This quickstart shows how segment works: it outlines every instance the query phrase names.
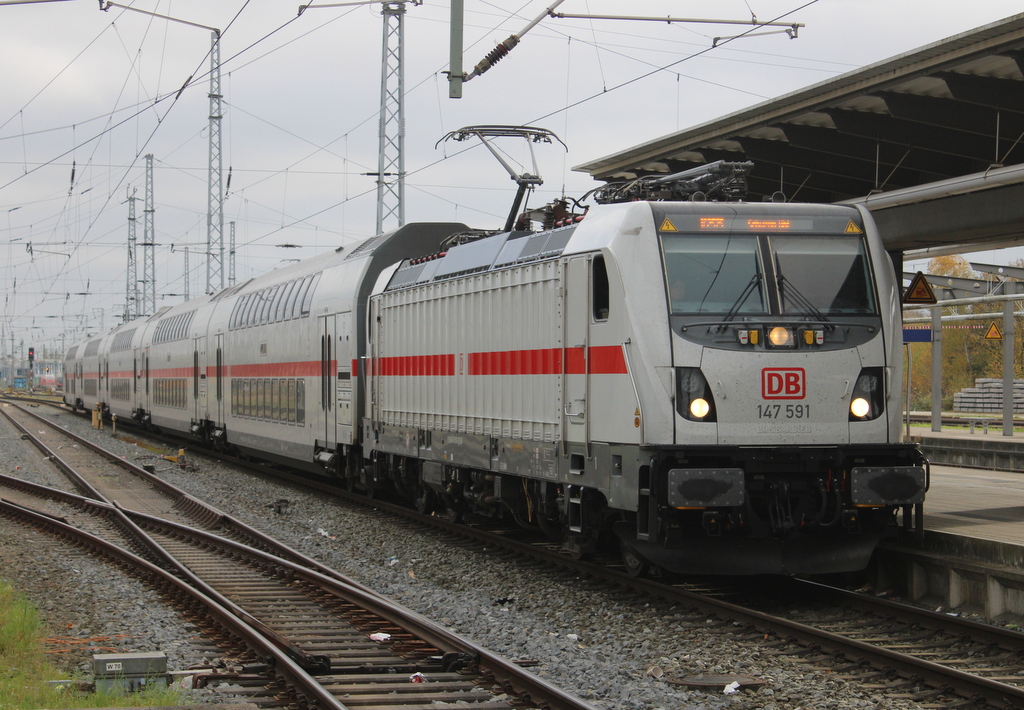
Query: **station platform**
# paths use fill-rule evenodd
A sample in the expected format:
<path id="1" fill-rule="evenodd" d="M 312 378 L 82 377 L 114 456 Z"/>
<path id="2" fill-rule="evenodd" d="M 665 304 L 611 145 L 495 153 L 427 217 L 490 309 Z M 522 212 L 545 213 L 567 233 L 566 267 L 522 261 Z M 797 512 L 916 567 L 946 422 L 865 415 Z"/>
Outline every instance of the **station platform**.
<path id="1" fill-rule="evenodd" d="M 931 485 L 925 501 L 925 529 L 991 540 L 1024 547 L 1024 431 L 1015 431 L 1012 436 L 1004 436 L 999 422 L 985 430 L 977 424 L 973 433 L 967 428 L 944 428 L 939 432 L 934 432 L 927 426 L 912 426 L 910 439 L 919 443 L 931 464 Z"/>
<path id="2" fill-rule="evenodd" d="M 941 431 L 932 431 L 930 425 L 911 426 L 907 438 L 921 445 L 926 457 L 934 464 L 971 467 L 1024 473 L 1024 422 L 1008 436 L 1003 433 L 1001 420 L 970 419 L 957 426 L 943 426 Z"/>
<path id="3" fill-rule="evenodd" d="M 870 573 L 875 590 L 896 590 L 895 595 L 943 608 L 972 612 L 989 619 L 1011 618 L 1016 624 L 1024 618 L 1024 432 L 1016 430 L 1012 436 L 1004 436 L 999 421 L 984 428 L 943 427 L 941 432 L 932 432 L 930 426 L 911 426 L 910 440 L 918 442 L 931 465 L 931 479 L 924 505 L 924 538 L 881 545 L 872 562 Z"/>

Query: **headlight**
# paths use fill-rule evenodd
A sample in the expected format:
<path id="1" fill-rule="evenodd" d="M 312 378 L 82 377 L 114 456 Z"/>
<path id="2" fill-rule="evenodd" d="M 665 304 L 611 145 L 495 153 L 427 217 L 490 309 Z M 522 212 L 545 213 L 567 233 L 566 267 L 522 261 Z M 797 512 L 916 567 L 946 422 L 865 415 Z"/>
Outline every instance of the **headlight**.
<path id="1" fill-rule="evenodd" d="M 716 422 L 715 402 L 709 385 L 705 377 L 699 368 L 684 368 L 676 368 L 676 409 L 679 415 L 691 421 L 702 422 Z"/>
<path id="2" fill-rule="evenodd" d="M 775 326 L 768 329 L 768 345 L 772 348 L 795 348 L 797 344 L 794 331 L 791 327 Z"/>
<path id="3" fill-rule="evenodd" d="M 710 406 L 706 399 L 701 398 L 697 398 L 691 401 L 689 409 L 690 413 L 697 419 L 704 419 L 710 411 Z"/>
<path id="4" fill-rule="evenodd" d="M 870 410 L 870 405 L 867 400 L 861 397 L 857 397 L 852 400 L 850 409 L 853 416 L 860 418 L 866 417 Z"/>
<path id="5" fill-rule="evenodd" d="M 884 409 L 884 368 L 863 368 L 858 377 L 851 398 L 849 420 L 854 421 L 864 421 L 876 419 L 881 415 Z"/>

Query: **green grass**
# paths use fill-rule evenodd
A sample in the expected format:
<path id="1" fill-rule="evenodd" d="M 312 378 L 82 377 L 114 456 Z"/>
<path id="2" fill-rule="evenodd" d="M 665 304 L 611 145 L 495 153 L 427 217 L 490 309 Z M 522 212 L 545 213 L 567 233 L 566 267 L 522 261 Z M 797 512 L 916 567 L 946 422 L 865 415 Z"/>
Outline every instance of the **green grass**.
<path id="1" fill-rule="evenodd" d="M 92 708 L 178 705 L 184 702 L 179 692 L 165 689 L 149 689 L 143 692 L 131 694 L 86 694 L 47 685 L 45 681 L 70 679 L 68 675 L 57 670 L 47 659 L 41 641 L 46 635 L 46 629 L 34 607 L 6 583 L 0 581 L 0 710 L 34 710 L 40 708 L 56 710 L 67 708 Z"/>

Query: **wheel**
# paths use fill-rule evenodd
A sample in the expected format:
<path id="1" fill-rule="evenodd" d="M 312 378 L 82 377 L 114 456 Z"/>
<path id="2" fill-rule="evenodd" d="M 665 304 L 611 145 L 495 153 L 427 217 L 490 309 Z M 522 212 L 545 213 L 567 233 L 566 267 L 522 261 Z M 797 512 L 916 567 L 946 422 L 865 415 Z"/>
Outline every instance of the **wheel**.
<path id="1" fill-rule="evenodd" d="M 628 574 L 632 577 L 640 577 L 649 571 L 650 564 L 630 547 L 626 542 L 620 542 L 620 548 L 623 564 Z"/>
<path id="2" fill-rule="evenodd" d="M 426 514 L 433 511 L 435 500 L 434 490 L 429 487 L 420 483 L 417 492 L 413 502 L 417 511 L 422 514 Z"/>
<path id="3" fill-rule="evenodd" d="M 446 507 L 446 515 L 449 521 L 453 523 L 458 523 L 462 522 L 462 511 L 456 508 L 450 507 Z"/>

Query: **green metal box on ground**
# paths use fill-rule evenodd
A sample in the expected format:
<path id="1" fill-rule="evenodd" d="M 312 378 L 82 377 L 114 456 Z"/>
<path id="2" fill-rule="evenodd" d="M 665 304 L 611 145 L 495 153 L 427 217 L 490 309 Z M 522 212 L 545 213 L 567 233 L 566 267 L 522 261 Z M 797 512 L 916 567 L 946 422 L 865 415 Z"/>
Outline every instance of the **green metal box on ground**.
<path id="1" fill-rule="evenodd" d="M 126 692 L 140 690 L 150 686 L 167 687 L 167 659 L 165 653 L 161 652 L 124 653 L 116 654 L 93 654 L 94 681 L 97 691 L 105 691 L 122 690 Z"/>

